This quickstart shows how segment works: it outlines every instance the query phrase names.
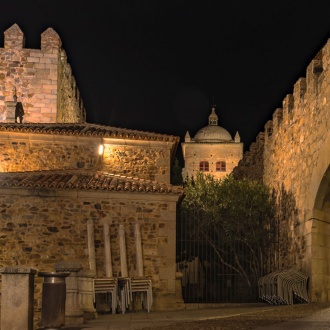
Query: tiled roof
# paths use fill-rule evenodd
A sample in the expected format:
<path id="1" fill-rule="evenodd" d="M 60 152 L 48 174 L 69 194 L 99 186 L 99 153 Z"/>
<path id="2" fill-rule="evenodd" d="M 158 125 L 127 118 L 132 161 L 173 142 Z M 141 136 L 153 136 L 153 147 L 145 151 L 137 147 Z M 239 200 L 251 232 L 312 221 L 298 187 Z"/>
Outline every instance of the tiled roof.
<path id="1" fill-rule="evenodd" d="M 177 143 L 179 142 L 179 137 L 170 135 L 128 129 L 85 123 L 80 124 L 76 123 L 71 124 L 67 123 L 25 123 L 21 124 L 15 123 L 0 123 L 0 131 L 13 132 L 50 134 L 61 135 L 69 135 L 88 136 L 123 139 L 144 140 L 167 141 Z"/>
<path id="2" fill-rule="evenodd" d="M 160 183 L 155 181 L 140 179 L 111 174 L 104 172 L 97 172 L 73 170 L 67 170 L 65 171 L 16 172 L 10 172 L 0 173 L 0 187 L 6 188 L 10 187 L 15 188 L 48 188 L 52 189 L 56 188 L 67 189 L 113 191 L 139 192 L 150 193 L 179 194 L 183 194 L 183 189 L 179 187 L 164 183 Z"/>

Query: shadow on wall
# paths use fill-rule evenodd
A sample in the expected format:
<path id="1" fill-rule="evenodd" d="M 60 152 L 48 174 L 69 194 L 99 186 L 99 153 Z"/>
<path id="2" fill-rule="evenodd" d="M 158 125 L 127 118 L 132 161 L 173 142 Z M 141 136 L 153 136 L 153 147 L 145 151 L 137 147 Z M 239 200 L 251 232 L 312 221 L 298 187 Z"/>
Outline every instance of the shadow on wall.
<path id="1" fill-rule="evenodd" d="M 279 268 L 296 266 L 301 267 L 301 261 L 304 256 L 306 248 L 306 243 L 301 224 L 299 220 L 299 213 L 293 193 L 285 190 L 283 183 L 279 190 L 272 190 L 276 201 L 276 207 L 275 214 L 278 222 L 279 234 L 279 258 L 278 262 Z"/>

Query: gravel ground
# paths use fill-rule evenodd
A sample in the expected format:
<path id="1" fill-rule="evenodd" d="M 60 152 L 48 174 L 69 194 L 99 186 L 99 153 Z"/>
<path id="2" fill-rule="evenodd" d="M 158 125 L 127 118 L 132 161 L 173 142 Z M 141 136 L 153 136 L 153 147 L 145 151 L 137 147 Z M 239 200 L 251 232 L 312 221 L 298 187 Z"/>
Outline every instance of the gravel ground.
<path id="1" fill-rule="evenodd" d="M 173 323 L 174 324 L 157 327 L 157 330 L 250 330 L 255 329 L 258 327 L 265 327 L 279 323 L 297 319 L 307 317 L 321 313 L 326 309 L 330 308 L 330 303 L 313 303 L 309 304 L 303 304 L 288 306 L 274 306 L 274 309 L 237 316 L 224 318 L 201 321 Z M 139 330 L 154 330 L 156 327 L 147 327 Z"/>

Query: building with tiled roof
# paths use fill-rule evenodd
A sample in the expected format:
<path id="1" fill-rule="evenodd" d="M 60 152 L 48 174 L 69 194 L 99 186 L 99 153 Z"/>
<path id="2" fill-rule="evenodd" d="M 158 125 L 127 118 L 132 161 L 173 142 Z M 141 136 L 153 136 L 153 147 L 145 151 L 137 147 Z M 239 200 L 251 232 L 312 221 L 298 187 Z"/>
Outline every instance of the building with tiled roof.
<path id="1" fill-rule="evenodd" d="M 15 123 L 0 123 L 0 139 L 1 143 L 0 164 L 0 172 L 69 169 L 95 169 L 108 171 L 112 173 L 170 183 L 170 168 L 178 146 L 179 138 L 174 136 L 148 132 L 84 123 L 63 124 L 57 123 L 26 123 L 21 124 Z M 102 153 L 98 153 L 101 145 Z"/>
<path id="2" fill-rule="evenodd" d="M 110 174 L 106 172 L 81 170 L 61 170 L 59 171 L 42 171 L 20 172 L 8 172 L 0 174 L 0 187 L 5 188 L 35 188 L 58 189 L 81 190 L 124 192 L 139 193 L 152 193 L 182 195 L 183 189 L 179 187 L 168 184 L 155 181 Z"/>
<path id="3" fill-rule="evenodd" d="M 118 232 L 120 225 L 124 226 L 126 241 L 128 277 L 137 276 L 136 252 L 133 229 L 136 224 L 140 224 L 143 259 L 143 273 L 151 278 L 154 300 L 153 309 L 175 309 L 183 305 L 176 288 L 176 207 L 183 194 L 182 188 L 170 185 L 170 169 L 179 141 L 179 137 L 149 132 L 85 123 L 85 111 L 78 88 L 61 45 L 61 41 L 55 30 L 49 29 L 41 35 L 41 50 L 24 49 L 24 35 L 16 24 L 5 32 L 4 48 L 0 48 L 0 208 L 1 253 L 0 267 L 18 266 L 34 268 L 38 271 L 54 271 L 54 265 L 60 262 L 79 262 L 84 270 L 94 272 L 96 277 L 107 277 L 106 267 L 111 265 L 115 278 L 122 274 Z M 40 280 L 36 285 L 36 320 L 40 319 L 41 285 Z M 106 239 L 110 240 L 111 260 L 106 259 L 109 254 L 105 251 Z M 105 228 L 111 228 L 108 237 Z"/>

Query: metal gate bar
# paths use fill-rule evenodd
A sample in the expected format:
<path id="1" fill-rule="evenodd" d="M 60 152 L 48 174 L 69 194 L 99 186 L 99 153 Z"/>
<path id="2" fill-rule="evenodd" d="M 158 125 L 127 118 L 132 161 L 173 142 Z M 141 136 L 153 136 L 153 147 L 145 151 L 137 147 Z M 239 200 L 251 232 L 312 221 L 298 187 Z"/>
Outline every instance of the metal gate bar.
<path id="1" fill-rule="evenodd" d="M 182 290 L 183 298 L 186 303 L 211 303 L 234 302 L 253 302 L 258 300 L 258 284 L 256 279 L 255 287 L 251 288 L 246 285 L 245 280 L 232 266 L 235 262 L 235 254 L 237 255 L 250 257 L 248 249 L 246 245 L 235 242 L 231 244 L 222 239 L 221 234 L 214 226 L 205 224 L 211 223 L 202 213 L 192 212 L 188 212 L 179 208 L 177 214 L 177 271 L 183 272 L 182 285 Z M 269 249 L 268 255 L 269 257 L 262 266 L 265 274 L 271 270 L 273 270 L 277 245 L 271 243 L 267 245 Z M 240 263 L 246 272 L 250 273 L 250 267 L 249 258 L 241 258 Z M 221 251 L 223 262 L 222 262 L 216 252 Z"/>

